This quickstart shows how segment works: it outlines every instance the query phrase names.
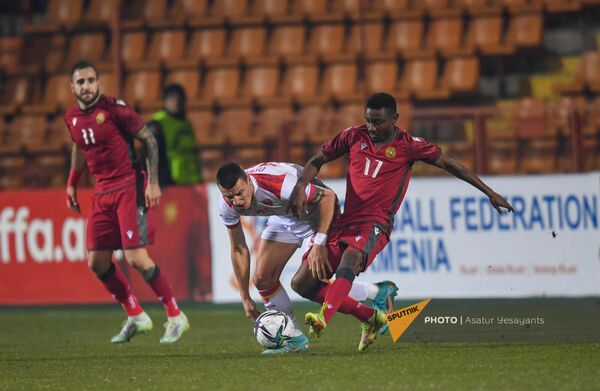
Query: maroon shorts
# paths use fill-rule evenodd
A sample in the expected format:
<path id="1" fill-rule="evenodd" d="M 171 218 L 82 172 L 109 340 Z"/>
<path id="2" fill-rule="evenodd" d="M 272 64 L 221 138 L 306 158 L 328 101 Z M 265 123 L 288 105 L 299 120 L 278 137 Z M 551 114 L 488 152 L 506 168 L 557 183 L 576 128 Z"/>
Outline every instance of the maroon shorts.
<path id="1" fill-rule="evenodd" d="M 381 224 L 370 222 L 363 222 L 340 227 L 332 227 L 328 234 L 327 246 L 328 252 L 328 259 L 333 269 L 332 276 L 337 269 L 341 261 L 343 253 L 348 247 L 363 252 L 363 263 L 361 269 L 364 272 L 370 265 L 376 256 L 389 242 L 389 238 L 385 232 Z M 310 249 L 303 255 L 303 261 L 307 262 Z"/>
<path id="2" fill-rule="evenodd" d="M 87 250 L 107 250 L 136 248 L 145 246 L 154 242 L 155 226 L 152 215 L 146 207 L 142 183 L 117 190 L 103 193 L 95 193 L 92 198 L 91 212 L 87 224 Z"/>

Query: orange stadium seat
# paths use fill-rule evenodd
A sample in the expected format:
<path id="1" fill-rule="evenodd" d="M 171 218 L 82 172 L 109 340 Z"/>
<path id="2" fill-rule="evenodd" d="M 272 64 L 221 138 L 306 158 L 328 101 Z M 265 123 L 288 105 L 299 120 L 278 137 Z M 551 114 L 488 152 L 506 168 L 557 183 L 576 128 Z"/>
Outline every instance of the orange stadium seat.
<path id="1" fill-rule="evenodd" d="M 294 0 L 292 6 L 292 14 L 307 16 L 320 16 L 328 12 L 328 0 Z"/>
<path id="2" fill-rule="evenodd" d="M 372 94 L 376 92 L 387 91 L 394 93 L 398 90 L 398 67 L 395 60 L 387 60 L 382 61 L 374 61 L 366 64 L 365 77 L 366 94 Z"/>
<path id="3" fill-rule="evenodd" d="M 112 22 L 112 18 L 114 18 L 121 6 L 121 0 L 90 0 L 84 16 L 83 21 L 86 25 L 108 25 Z"/>
<path id="4" fill-rule="evenodd" d="M 270 18 L 279 16 L 284 15 L 288 12 L 288 2 L 279 0 L 255 0 L 252 7 L 251 11 L 251 15 L 259 17 L 265 17 Z"/>
<path id="5" fill-rule="evenodd" d="M 468 56 L 470 57 L 455 57 L 447 60 L 444 69 L 442 79 L 442 87 L 446 89 L 451 93 L 473 93 L 477 92 L 479 77 L 479 61 L 477 57 Z"/>
<path id="6" fill-rule="evenodd" d="M 127 68 L 138 66 L 144 59 L 146 52 L 146 34 L 142 31 L 138 31 L 134 32 L 128 32 L 123 35 L 121 49 L 121 53 L 123 64 Z"/>
<path id="7" fill-rule="evenodd" d="M 193 127 L 196 141 L 200 147 L 213 146 L 219 146 L 223 144 L 225 140 L 225 134 L 219 130 L 212 109 L 207 108 L 196 110 L 191 110 L 186 114 Z"/>
<path id="8" fill-rule="evenodd" d="M 580 11 L 582 7 L 581 0 L 543 0 L 544 7 L 547 12 L 554 13 L 562 13 Z"/>
<path id="9" fill-rule="evenodd" d="M 124 86 L 124 96 L 126 101 L 140 111 L 150 111 L 159 109 L 161 106 L 161 101 L 160 82 L 161 76 L 159 71 L 155 70 L 143 70 L 136 72 L 132 72 L 127 75 Z"/>
<path id="10" fill-rule="evenodd" d="M 287 97 L 291 97 L 298 100 L 304 100 L 314 98 L 317 96 L 319 81 L 319 68 L 316 62 L 313 62 L 309 60 L 293 64 L 289 64 L 286 68 L 284 73 L 282 85 L 282 96 Z"/>
<path id="11" fill-rule="evenodd" d="M 258 133 L 255 133 L 255 115 L 252 109 L 248 107 L 231 107 L 222 111 L 217 118 L 218 124 L 218 131 L 223 133 L 230 144 L 237 145 L 243 144 L 248 145 L 262 144 L 263 140 Z"/>
<path id="12" fill-rule="evenodd" d="M 19 131 L 13 127 L 6 124 L 4 118 L 0 118 L 0 156 L 7 154 L 21 152 L 22 148 L 21 137 Z"/>
<path id="13" fill-rule="evenodd" d="M 422 7 L 418 7 L 418 2 L 417 7 L 413 7 L 414 4 L 409 0 L 373 0 L 372 11 L 369 13 L 375 15 L 386 14 L 394 18 L 399 16 L 403 16 L 409 18 L 418 18 L 422 16 Z"/>
<path id="14" fill-rule="evenodd" d="M 399 18 L 393 20 L 390 26 L 390 30 L 385 43 L 385 49 L 404 55 L 420 50 L 422 48 L 423 40 L 424 25 L 421 19 Z"/>
<path id="15" fill-rule="evenodd" d="M 263 134 L 266 139 L 277 140 L 280 134 L 287 132 L 292 132 L 292 123 L 294 114 L 291 108 L 286 105 L 272 105 L 264 108 L 258 115 L 256 122 L 258 131 Z M 290 140 L 291 138 L 291 133 L 290 134 Z"/>
<path id="16" fill-rule="evenodd" d="M 99 80 L 101 93 L 108 96 L 119 97 L 120 95 L 119 87 L 116 75 L 114 72 L 100 72 Z"/>
<path id="17" fill-rule="evenodd" d="M 327 65 L 324 71 L 322 87 L 322 94 L 326 96 L 330 96 L 338 101 L 343 101 L 361 99 L 358 95 L 357 86 L 358 70 L 356 64 L 353 62 L 332 62 Z"/>
<path id="18" fill-rule="evenodd" d="M 18 36 L 13 37 L 9 36 L 4 37 L 0 37 L 0 71 L 4 71 L 10 73 L 16 72 L 19 67 L 22 56 L 23 50 L 23 38 Z"/>
<path id="19" fill-rule="evenodd" d="M 188 104 L 200 98 L 200 87 L 201 77 L 200 72 L 196 69 L 175 69 L 170 72 L 166 80 L 166 84 L 176 83 L 181 85 L 185 91 Z"/>
<path id="20" fill-rule="evenodd" d="M 319 56 L 328 59 L 334 59 L 339 58 L 342 53 L 344 48 L 345 32 L 345 27 L 343 23 L 336 23 L 332 24 L 317 24 L 312 27 L 308 50 L 308 54 Z"/>
<path id="21" fill-rule="evenodd" d="M 330 129 L 328 132 L 323 131 L 329 139 L 343 130 L 351 126 L 358 126 L 365 123 L 364 114 L 364 102 L 357 102 L 359 101 L 341 105 L 332 115 Z"/>
<path id="22" fill-rule="evenodd" d="M 186 37 L 185 31 L 181 30 L 164 30 L 166 31 L 155 32 L 152 36 L 148 53 L 146 59 L 153 63 L 159 62 L 167 64 L 172 61 L 176 61 L 184 58 L 184 52 Z"/>
<path id="23" fill-rule="evenodd" d="M 0 156 L 0 189 L 5 190 L 16 190 L 22 188 L 22 181 L 23 177 L 22 173 L 25 166 L 25 159 L 21 156 Z"/>
<path id="24" fill-rule="evenodd" d="M 275 62 L 265 62 L 259 64 L 253 65 L 248 68 L 245 73 L 242 90 L 242 97 L 249 98 L 255 100 L 273 99 L 277 96 L 279 89 L 279 65 Z"/>
<path id="25" fill-rule="evenodd" d="M 469 47 L 462 47 L 463 29 L 463 21 L 461 16 L 449 16 L 434 19 L 431 24 L 427 33 L 426 44 L 427 49 L 441 52 L 445 56 L 451 56 L 465 54 L 469 54 Z"/>
<path id="26" fill-rule="evenodd" d="M 219 59 L 224 56 L 226 32 L 223 28 L 206 28 L 205 29 L 194 31 L 192 35 L 189 43 L 185 51 L 185 58 L 175 61 L 171 61 L 166 65 L 171 68 L 190 67 L 198 67 L 204 61 L 208 59 Z"/>
<path id="27" fill-rule="evenodd" d="M 244 167 L 251 167 L 268 160 L 265 148 L 262 146 L 256 147 L 255 146 L 248 148 L 234 148 L 232 158 L 239 163 Z"/>
<path id="28" fill-rule="evenodd" d="M 333 0 L 331 7 L 331 10 L 335 13 L 342 14 L 350 18 L 355 19 L 362 11 L 366 11 L 366 9 L 361 9 L 361 0 Z"/>
<path id="29" fill-rule="evenodd" d="M 126 4 L 125 9 L 121 16 L 122 20 L 122 28 L 126 30 L 129 29 L 139 29 L 145 26 L 152 25 L 153 22 L 161 22 L 166 18 L 168 1 L 166 0 L 135 0 L 124 3 Z"/>
<path id="30" fill-rule="evenodd" d="M 330 133 L 331 125 L 332 113 L 330 108 L 319 103 L 310 104 L 302 105 L 298 111 L 296 118 L 293 125 L 291 140 L 295 142 L 302 142 L 308 139 L 314 141 L 315 137 L 320 137 L 319 140 L 323 139 L 324 134 L 326 139 Z M 340 130 L 331 130 L 335 132 Z"/>
<path id="31" fill-rule="evenodd" d="M 61 188 L 65 186 L 66 180 L 66 174 L 67 170 L 66 165 L 66 157 L 62 154 L 52 155 L 40 154 L 27 161 L 27 165 L 30 169 L 25 171 L 25 179 L 27 187 L 48 188 Z"/>
<path id="32" fill-rule="evenodd" d="M 265 51 L 267 33 L 265 28 L 261 26 L 241 26 L 233 30 L 231 40 L 226 54 L 230 57 L 250 59 L 259 57 L 263 55 Z"/>
<path id="33" fill-rule="evenodd" d="M 520 47 L 536 47 L 541 45 L 543 32 L 543 15 L 540 13 L 526 13 L 524 14 L 515 14 L 511 15 L 507 34 L 507 43 Z"/>
<path id="34" fill-rule="evenodd" d="M 494 12 L 490 14 L 478 14 L 470 20 L 466 41 L 467 46 L 471 48 L 477 48 L 483 55 L 506 55 L 514 53 L 515 48 L 509 45 L 503 44 L 503 19 L 501 14 Z"/>
<path id="35" fill-rule="evenodd" d="M 62 151 L 64 147 L 64 144 L 61 139 L 53 138 L 51 136 L 46 117 L 44 114 L 36 114 L 28 115 L 27 114 L 16 117 L 11 124 L 14 129 L 20 133 L 22 142 L 28 152 L 51 152 Z"/>
<path id="36" fill-rule="evenodd" d="M 67 41 L 65 36 L 61 34 L 56 34 L 52 36 L 43 66 L 44 70 L 49 73 L 57 72 L 64 68 L 65 64 L 65 60 L 66 46 Z"/>
<path id="37" fill-rule="evenodd" d="M 240 73 L 237 66 L 221 66 L 213 68 L 209 68 L 206 74 L 202 97 L 203 101 L 214 102 L 221 102 L 233 99 L 238 97 L 240 88 Z"/>
<path id="38" fill-rule="evenodd" d="M 0 98 L 0 117 L 13 114 L 18 111 L 18 110 L 22 105 L 30 103 L 33 96 L 33 84 L 32 79 L 29 75 L 25 75 L 16 75 L 12 76 L 6 80 L 6 83 L 1 84 L 2 88 Z"/>
<path id="39" fill-rule="evenodd" d="M 288 25 L 276 25 L 273 29 L 268 50 L 269 55 L 282 57 L 284 60 L 290 57 L 297 57 L 303 54 L 305 46 L 305 29 L 303 25 L 299 24 L 292 24 Z"/>
<path id="40" fill-rule="evenodd" d="M 84 59 L 98 65 L 99 62 L 105 58 L 105 51 L 106 41 L 104 33 L 99 32 L 97 33 L 90 33 L 73 35 L 69 43 L 69 48 L 66 61 L 66 65 L 69 66 L 79 61 Z"/>
<path id="41" fill-rule="evenodd" d="M 168 12 L 169 18 L 172 26 L 180 26 L 184 20 L 193 27 L 197 22 L 205 20 L 208 10 L 208 0 L 175 0 Z"/>
<path id="42" fill-rule="evenodd" d="M 25 26 L 25 30 L 27 33 L 50 32 L 54 32 L 62 28 L 69 30 L 79 23 L 82 17 L 84 0 L 49 0 L 47 4 L 46 12 L 41 22 L 30 23 Z"/>
<path id="43" fill-rule="evenodd" d="M 432 96 L 437 96 L 436 94 L 440 93 L 437 83 L 438 64 L 435 59 L 426 58 L 422 59 L 417 59 L 406 62 L 402 74 L 399 96 L 404 99 L 415 95 L 419 98 L 426 98 Z"/>
<path id="44" fill-rule="evenodd" d="M 49 77 L 46 83 L 44 91 L 43 99 L 40 103 L 23 106 L 23 112 L 31 114 L 36 113 L 54 113 L 57 111 L 64 111 L 75 103 L 75 99 L 70 86 L 70 75 L 66 74 L 57 74 Z"/>
<path id="45" fill-rule="evenodd" d="M 248 12 L 248 0 L 218 0 L 220 1 L 215 1 L 209 11 L 210 18 L 217 19 L 226 19 L 231 20 L 237 18 L 246 16 Z"/>
<path id="46" fill-rule="evenodd" d="M 367 56 L 379 55 L 382 51 L 384 34 L 384 24 L 380 21 L 374 21 L 370 22 L 353 23 L 350 32 L 347 36 L 346 43 L 346 53 L 351 53 L 355 54 L 359 53 L 363 53 Z"/>

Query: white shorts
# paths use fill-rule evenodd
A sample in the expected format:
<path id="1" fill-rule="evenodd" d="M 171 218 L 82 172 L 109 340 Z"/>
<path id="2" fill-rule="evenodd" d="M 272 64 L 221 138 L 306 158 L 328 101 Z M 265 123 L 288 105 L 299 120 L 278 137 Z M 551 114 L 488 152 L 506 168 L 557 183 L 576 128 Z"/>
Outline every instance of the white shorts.
<path id="1" fill-rule="evenodd" d="M 267 222 L 267 224 L 261 235 L 261 239 L 274 241 L 284 243 L 295 244 L 299 247 L 301 247 L 304 239 L 309 238 L 313 235 L 315 231 L 310 225 L 308 221 L 300 221 L 286 217 L 278 216 L 270 216 Z"/>

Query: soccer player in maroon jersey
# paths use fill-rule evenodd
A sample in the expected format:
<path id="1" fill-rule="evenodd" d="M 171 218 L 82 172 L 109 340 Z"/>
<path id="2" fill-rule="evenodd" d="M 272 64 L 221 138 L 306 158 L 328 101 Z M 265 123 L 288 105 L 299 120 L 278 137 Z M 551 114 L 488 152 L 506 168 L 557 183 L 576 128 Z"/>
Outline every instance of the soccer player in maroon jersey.
<path id="1" fill-rule="evenodd" d="M 365 110 L 366 125 L 348 128 L 323 145 L 322 150 L 310 159 L 299 178 L 289 206 L 297 216 L 305 214 L 307 207 L 305 191 L 301 191 L 317 174 L 323 164 L 348 154 L 347 186 L 344 213 L 332 223 L 327 242 L 330 270 L 337 277 L 331 286 L 313 278 L 305 261 L 294 278 L 291 286 L 304 297 L 323 304 L 320 313 L 307 313 L 305 317 L 311 335 L 319 337 L 337 310 L 351 314 L 362 320 L 362 334 L 358 349 L 362 351 L 370 345 L 387 321 L 383 312 L 367 308 L 362 315 L 351 312 L 357 304 L 347 296 L 355 276 L 368 268 L 375 257 L 388 243 L 395 216 L 406 192 L 410 178 L 412 165 L 419 160 L 443 169 L 476 187 L 489 197 L 490 202 L 500 214 L 503 208 L 512 211 L 511 205 L 459 162 L 443 154 L 438 146 L 420 138 L 411 136 L 408 132 L 395 126 L 398 117 L 395 99 L 387 93 L 376 93 L 368 99 Z"/>
<path id="2" fill-rule="evenodd" d="M 157 264 L 150 257 L 145 247 L 154 241 L 154 224 L 150 210 L 159 204 L 161 192 L 158 182 L 158 153 L 156 141 L 137 113 L 122 100 L 102 95 L 97 71 L 93 64 L 82 60 L 73 66 L 71 73 L 71 88 L 77 100 L 76 104 L 65 113 L 65 121 L 73 141 L 71 160 L 71 169 L 67 185 L 67 206 L 75 212 L 80 213 L 76 190 L 77 183 L 86 162 L 89 170 L 96 180 L 90 215 L 87 222 L 87 246 L 89 254 L 89 266 L 105 287 L 122 306 L 128 317 L 119 333 L 112 338 L 110 342 L 117 343 L 129 341 L 134 335 L 152 330 L 152 321 L 139 304 L 124 275 L 112 262 L 112 251 L 118 249 L 123 249 L 126 261 L 139 271 L 164 305 L 168 319 L 160 343 L 176 343 L 189 327 L 188 319 L 178 306 L 169 283 Z M 133 145 L 133 138 L 141 139 L 148 151 L 147 166 L 147 186 L 144 174 L 136 161 Z"/>

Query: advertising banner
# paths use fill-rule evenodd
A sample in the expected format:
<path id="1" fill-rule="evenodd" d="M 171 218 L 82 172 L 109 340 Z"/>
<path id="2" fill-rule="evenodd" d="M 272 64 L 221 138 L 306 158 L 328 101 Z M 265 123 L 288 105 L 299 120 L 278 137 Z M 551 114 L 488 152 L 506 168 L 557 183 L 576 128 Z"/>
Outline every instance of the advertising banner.
<path id="1" fill-rule="evenodd" d="M 64 190 L 0 192 L 0 305 L 25 304 L 97 303 L 114 301 L 111 296 L 88 268 L 86 251 L 85 218 L 90 209 L 92 189 L 81 189 L 78 193 L 82 211 L 81 215 L 72 212 L 66 206 Z M 208 228 L 206 187 L 202 185 L 194 187 L 171 188 L 164 191 L 160 206 L 154 211 L 157 224 L 156 244 L 148 247 L 151 257 L 159 264 L 169 280 L 178 299 L 207 301 L 211 299 L 210 243 L 208 239 Z M 155 295 L 136 271 L 126 265 L 121 252 L 116 252 L 114 259 L 128 276 L 134 292 L 141 301 L 156 301 Z"/>
<path id="2" fill-rule="evenodd" d="M 447 298 L 573 296 L 600 295 L 600 173 L 571 175 L 488 177 L 483 180 L 509 201 L 514 208 L 514 213 L 498 214 L 483 194 L 468 184 L 453 177 L 412 178 L 404 201 L 396 216 L 389 243 L 366 272 L 357 278 L 369 281 L 394 280 L 400 288 L 399 297 L 412 298 Z M 214 184 L 208 188 L 213 259 L 213 293 L 216 302 L 239 300 L 232 272 L 226 228 L 219 222 L 217 203 L 220 193 Z M 262 217 L 243 220 L 247 242 L 255 257 L 258 237 L 267 219 Z M 289 288 L 291 278 L 299 266 L 302 250 L 298 250 L 285 269 L 281 281 L 294 299 L 300 299 Z M 345 191 L 345 179 L 326 181 L 343 202 Z"/>

